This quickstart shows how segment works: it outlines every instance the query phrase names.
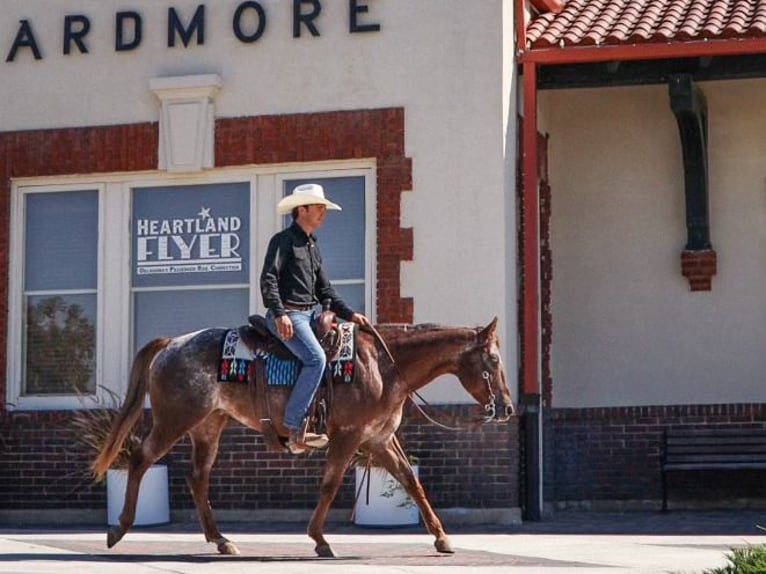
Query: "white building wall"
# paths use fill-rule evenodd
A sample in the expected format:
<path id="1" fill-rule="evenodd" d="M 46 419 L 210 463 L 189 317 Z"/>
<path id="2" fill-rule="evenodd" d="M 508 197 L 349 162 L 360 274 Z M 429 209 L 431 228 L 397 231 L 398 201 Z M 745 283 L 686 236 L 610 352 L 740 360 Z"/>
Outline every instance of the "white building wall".
<path id="1" fill-rule="evenodd" d="M 681 272 L 680 255 L 686 243 L 683 168 L 678 130 L 670 108 L 667 86 L 545 91 L 540 100 L 550 137 L 550 166 L 552 191 L 553 309 L 554 334 L 552 357 L 554 407 L 763 402 L 766 398 L 764 341 L 766 337 L 766 306 L 762 289 L 766 279 L 766 209 L 763 160 L 766 155 L 766 118 L 762 112 L 766 97 L 766 80 L 700 83 L 707 97 L 709 114 L 709 185 L 711 240 L 718 257 L 718 274 L 712 278 L 712 292 L 692 292 Z"/>
<path id="2" fill-rule="evenodd" d="M 414 227 L 414 261 L 402 265 L 402 296 L 415 298 L 415 321 L 471 325 L 486 324 L 495 315 L 500 316 L 511 377 L 515 372 L 515 274 L 513 228 L 514 179 L 505 173 L 514 166 L 503 154 L 516 150 L 505 146 L 506 124 L 515 125 L 515 109 L 511 100 L 513 23 L 511 0 L 417 0 L 365 0 L 369 12 L 358 15 L 361 23 L 379 23 L 380 32 L 349 34 L 348 1 L 322 0 L 322 14 L 314 21 L 322 36 L 313 38 L 304 27 L 300 38 L 292 38 L 292 1 L 260 0 L 268 15 L 264 34 L 255 44 L 242 44 L 232 32 L 232 19 L 240 0 L 195 0 L 104 2 L 97 0 L 5 0 L 0 29 L 0 131 L 133 123 L 158 121 L 159 105 L 148 85 L 156 77 L 217 73 L 223 82 L 215 101 L 217 118 L 385 107 L 405 108 L 406 154 L 413 159 L 413 193 L 403 195 L 402 227 Z M 167 48 L 168 8 L 173 7 L 187 24 L 201 3 L 206 6 L 205 43 Z M 141 14 L 144 40 L 135 51 L 115 52 L 115 13 L 126 9 Z M 92 26 L 85 40 L 89 53 L 62 54 L 65 15 L 86 14 Z M 29 48 L 20 48 L 13 62 L 6 62 L 22 19 L 29 21 L 44 59 L 35 61 Z M 437 400 L 462 400 L 464 392 L 451 383 L 435 385 Z"/>

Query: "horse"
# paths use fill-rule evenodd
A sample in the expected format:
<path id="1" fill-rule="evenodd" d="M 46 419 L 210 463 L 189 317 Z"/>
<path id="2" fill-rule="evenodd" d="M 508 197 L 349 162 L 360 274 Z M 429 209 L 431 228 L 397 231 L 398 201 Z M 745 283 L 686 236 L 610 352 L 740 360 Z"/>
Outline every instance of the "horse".
<path id="1" fill-rule="evenodd" d="M 485 410 L 480 422 L 506 422 L 515 413 L 499 348 L 496 317 L 485 327 L 448 327 L 430 324 L 414 325 L 377 325 L 378 334 L 360 328 L 357 334 L 354 383 L 334 385 L 331 406 L 326 418 L 326 431 L 330 439 L 317 502 L 306 532 L 314 542 L 318 557 L 335 557 L 335 553 L 324 536 L 324 525 L 331 505 L 355 455 L 363 454 L 393 475 L 417 505 L 438 553 L 454 553 L 453 547 L 396 437 L 407 398 L 440 375 L 454 374 L 468 393 Z M 118 523 L 106 533 L 109 549 L 122 539 L 134 522 L 140 481 L 148 468 L 171 449 L 187 433 L 192 445 L 192 472 L 188 481 L 205 539 L 217 545 L 220 554 L 239 554 L 238 547 L 220 533 L 208 501 L 209 478 L 218 450 L 221 433 L 231 418 L 263 434 L 267 407 L 272 427 L 281 438 L 290 434 L 281 419 L 290 388 L 268 387 L 268 402 L 255 400 L 247 384 L 222 384 L 217 377 L 224 329 L 211 328 L 171 338 L 158 338 L 146 344 L 135 356 L 130 372 L 129 387 L 106 440 L 90 468 L 98 479 L 102 477 L 115 459 L 123 442 L 143 415 L 144 398 L 148 392 L 152 407 L 152 426 L 143 442 L 131 455 L 124 506 Z"/>

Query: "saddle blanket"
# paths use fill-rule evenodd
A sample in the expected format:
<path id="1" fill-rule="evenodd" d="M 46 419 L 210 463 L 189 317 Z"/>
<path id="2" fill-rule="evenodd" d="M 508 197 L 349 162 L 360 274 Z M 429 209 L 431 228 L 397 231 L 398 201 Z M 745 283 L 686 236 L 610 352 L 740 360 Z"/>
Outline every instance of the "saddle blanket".
<path id="1" fill-rule="evenodd" d="M 218 373 L 219 382 L 247 382 L 254 376 L 255 366 L 255 361 L 263 361 L 268 385 L 281 386 L 291 386 L 295 384 L 301 367 L 300 362 L 296 359 L 284 359 L 273 354 L 260 351 L 253 352 L 241 339 L 238 329 L 232 329 L 227 331 L 223 341 Z M 327 365 L 327 370 L 332 374 L 334 382 L 352 383 L 354 373 L 355 335 L 355 325 L 351 323 L 341 323 L 341 345 L 338 358 Z"/>

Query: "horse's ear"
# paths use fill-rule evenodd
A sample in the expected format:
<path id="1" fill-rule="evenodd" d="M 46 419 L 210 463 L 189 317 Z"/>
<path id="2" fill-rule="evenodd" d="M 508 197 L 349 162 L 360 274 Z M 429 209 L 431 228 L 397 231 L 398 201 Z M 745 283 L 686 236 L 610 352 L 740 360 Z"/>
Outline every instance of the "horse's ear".
<path id="1" fill-rule="evenodd" d="M 495 337 L 495 335 L 498 319 L 496 315 L 491 322 L 483 329 L 479 335 L 480 341 L 485 342 L 491 340 Z"/>

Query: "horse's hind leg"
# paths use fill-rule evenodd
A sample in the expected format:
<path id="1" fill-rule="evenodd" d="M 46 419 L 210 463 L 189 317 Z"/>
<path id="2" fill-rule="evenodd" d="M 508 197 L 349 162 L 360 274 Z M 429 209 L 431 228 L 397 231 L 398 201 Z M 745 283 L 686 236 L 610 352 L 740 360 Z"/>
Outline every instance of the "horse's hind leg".
<path id="1" fill-rule="evenodd" d="M 189 432 L 192 443 L 192 474 L 187 480 L 192 493 L 199 520 L 207 541 L 215 543 L 219 552 L 223 554 L 235 555 L 240 553 L 237 547 L 221 534 L 214 519 L 212 509 L 208 499 L 210 471 L 215 461 L 219 446 L 220 436 L 228 421 L 228 414 L 218 412 L 211 415 L 202 423 Z"/>
<path id="2" fill-rule="evenodd" d="M 417 505 L 423 518 L 427 529 L 436 539 L 434 543 L 437 551 L 444 553 L 454 553 L 453 549 L 441 522 L 431 506 L 419 481 L 415 476 L 411 466 L 394 435 L 386 445 L 378 448 L 372 447 L 371 452 L 376 463 L 382 465 L 402 486 Z"/>
<path id="3" fill-rule="evenodd" d="M 128 471 L 128 476 L 123 509 L 119 519 L 119 525 L 109 529 L 107 536 L 107 546 L 110 548 L 120 541 L 134 523 L 140 484 L 143 476 L 148 469 L 171 448 L 181 435 L 175 432 L 169 432 L 158 428 L 155 420 L 155 425 L 142 444 L 140 449 L 134 450 Z"/>

